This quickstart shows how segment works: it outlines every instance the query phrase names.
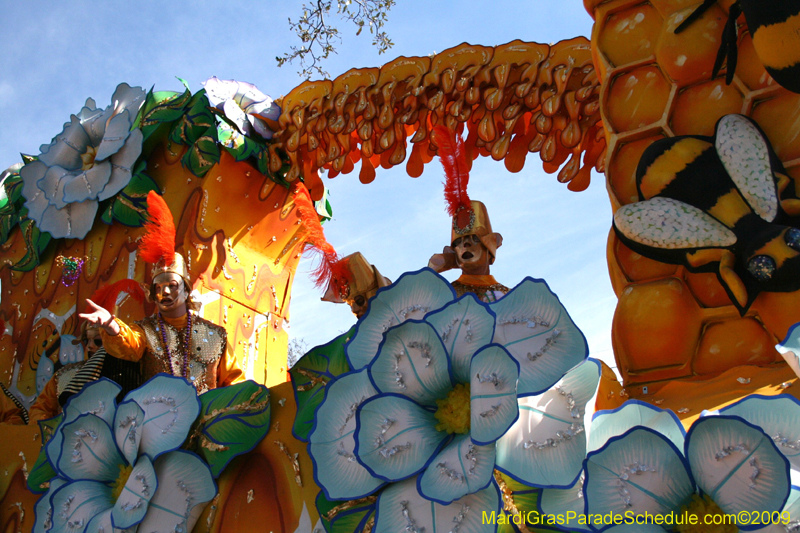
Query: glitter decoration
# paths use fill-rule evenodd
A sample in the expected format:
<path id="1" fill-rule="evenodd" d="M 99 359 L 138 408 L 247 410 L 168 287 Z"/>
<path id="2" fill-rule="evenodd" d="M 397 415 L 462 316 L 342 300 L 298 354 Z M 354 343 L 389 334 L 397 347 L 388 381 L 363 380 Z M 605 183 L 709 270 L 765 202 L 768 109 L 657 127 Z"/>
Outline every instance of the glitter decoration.
<path id="1" fill-rule="evenodd" d="M 56 257 L 56 265 L 62 269 L 62 275 L 61 282 L 66 287 L 72 286 L 79 278 L 85 263 L 88 259 L 86 256 L 82 257 L 76 257 L 60 255 Z"/>

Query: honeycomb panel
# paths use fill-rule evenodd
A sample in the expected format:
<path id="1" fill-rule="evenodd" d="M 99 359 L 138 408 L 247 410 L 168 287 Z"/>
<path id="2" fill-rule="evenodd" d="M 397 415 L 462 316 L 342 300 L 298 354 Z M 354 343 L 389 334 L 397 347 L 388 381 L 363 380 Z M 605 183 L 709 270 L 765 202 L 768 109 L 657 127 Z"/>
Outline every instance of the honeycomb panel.
<path id="1" fill-rule="evenodd" d="M 756 299 L 750 310 L 756 311 L 760 317 L 765 327 L 779 340 L 785 338 L 789 328 L 794 324 L 800 321 L 800 290 L 792 293 L 778 293 L 762 292 Z"/>
<path id="2" fill-rule="evenodd" d="M 631 281 L 644 281 L 657 279 L 674 275 L 677 270 L 677 265 L 672 265 L 653 260 L 645 257 L 633 251 L 624 244 L 617 238 L 614 247 L 614 254 L 619 264 L 627 278 Z"/>
<path id="3" fill-rule="evenodd" d="M 733 304 L 720 283 L 715 273 L 686 273 L 685 280 L 687 285 L 692 293 L 701 305 L 708 308 L 715 308 Z"/>
<path id="4" fill-rule="evenodd" d="M 761 365 L 771 363 L 782 359 L 774 347 L 774 339 L 757 320 L 748 317 L 739 319 L 734 319 L 708 325 L 705 330 L 694 361 L 694 374 L 714 374 L 723 372 L 732 367 L 742 365 Z"/>
<path id="5" fill-rule="evenodd" d="M 656 123 L 663 115 L 670 96 L 671 84 L 656 66 L 647 66 L 637 68 L 631 71 L 622 73 L 613 78 L 608 93 L 608 102 L 615 102 L 605 106 L 606 115 L 613 129 L 618 132 L 629 131 L 647 126 Z"/>
<path id="6" fill-rule="evenodd" d="M 641 155 L 648 146 L 657 140 L 663 138 L 662 134 L 652 137 L 622 144 L 611 159 L 606 175 L 612 191 L 621 205 L 632 203 L 639 201 L 636 185 L 636 170 Z"/>
<path id="7" fill-rule="evenodd" d="M 698 135 L 713 136 L 716 122 L 722 116 L 733 113 L 740 113 L 743 107 L 744 97 L 735 85 L 726 85 L 723 79 L 717 79 L 686 88 L 686 89 L 679 91 L 671 119 L 671 127 L 675 135 Z"/>
<path id="8" fill-rule="evenodd" d="M 749 32 L 744 32 L 741 37 L 738 46 L 738 58 L 736 71 L 736 75 L 750 90 L 758 90 L 777 84 L 767 72 L 759 58 L 757 56 Z"/>
<path id="9" fill-rule="evenodd" d="M 727 16 L 718 6 L 714 5 L 706 11 L 702 17 L 678 35 L 673 32 L 686 16 L 685 10 L 678 11 L 669 16 L 661 31 L 655 51 L 658 64 L 669 77 L 680 86 L 684 86 L 711 78 L 714 62 Z"/>
<path id="10" fill-rule="evenodd" d="M 646 59 L 654 55 L 656 46 L 655 40 L 662 25 L 661 18 L 650 3 L 643 3 L 612 14 L 607 17 L 599 35 L 600 47 L 607 60 L 614 66 L 620 66 Z"/>
<path id="11" fill-rule="evenodd" d="M 789 161 L 800 157 L 800 95 L 783 90 L 778 94 L 761 101 L 754 102 L 754 107 L 751 115 L 768 136 L 777 155 L 783 161 Z"/>
<path id="12" fill-rule="evenodd" d="M 647 283 L 641 283 L 627 287 L 620 297 L 614 317 L 612 339 L 615 351 L 626 383 L 658 380 L 690 375 L 689 364 L 695 352 L 702 325 L 702 314 L 691 293 L 682 281 L 675 277 Z"/>

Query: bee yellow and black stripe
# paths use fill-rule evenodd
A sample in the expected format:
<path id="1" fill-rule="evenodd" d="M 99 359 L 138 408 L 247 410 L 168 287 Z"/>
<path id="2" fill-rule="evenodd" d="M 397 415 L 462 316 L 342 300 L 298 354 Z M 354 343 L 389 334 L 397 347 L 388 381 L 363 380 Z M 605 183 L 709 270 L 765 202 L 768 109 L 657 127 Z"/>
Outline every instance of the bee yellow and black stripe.
<path id="1" fill-rule="evenodd" d="M 738 0 L 745 16 L 757 55 L 764 65 L 768 73 L 780 84 L 791 91 L 800 93 L 800 0 Z"/>

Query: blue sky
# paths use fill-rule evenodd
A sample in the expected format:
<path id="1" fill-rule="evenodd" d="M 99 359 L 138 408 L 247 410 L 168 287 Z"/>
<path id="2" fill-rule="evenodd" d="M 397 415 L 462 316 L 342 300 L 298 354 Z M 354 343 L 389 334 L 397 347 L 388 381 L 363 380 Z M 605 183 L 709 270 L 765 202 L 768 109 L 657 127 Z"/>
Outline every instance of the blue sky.
<path id="1" fill-rule="evenodd" d="M 4 2 L 2 6 L 4 30 L 0 36 L 0 162 L 2 169 L 19 161 L 19 152 L 38 154 L 38 147 L 51 139 L 90 96 L 104 107 L 119 82 L 165 90 L 181 90 L 176 76 L 186 79 L 194 92 L 211 76 L 251 82 L 276 99 L 303 81 L 296 75 L 300 65 L 276 66 L 275 58 L 297 42 L 286 19 L 299 17 L 303 2 L 174 1 L 166 2 L 50 1 Z M 531 154 L 520 174 L 508 174 L 503 164 L 482 158 L 474 164 L 468 193 L 487 205 L 494 229 L 505 237 L 492 272 L 499 281 L 512 288 L 526 276 L 545 279 L 587 337 L 592 355 L 613 364 L 610 335 L 615 299 L 607 274 L 606 243 L 612 215 L 602 175 L 594 175 L 588 191 L 573 193 L 542 170 L 538 155 Z M 518 39 L 546 43 L 590 35 L 592 22 L 580 0 L 537 0 L 498 2 L 427 2 L 398 0 L 386 28 L 395 45 L 386 55 L 378 56 L 366 31 L 356 38 L 354 29 L 341 23 L 342 42 L 336 54 L 322 66 L 334 77 L 353 67 L 376 67 L 399 56 L 430 55 L 463 42 L 492 46 Z M 419 179 L 406 176 L 403 165 L 390 171 L 380 170 L 373 184 L 360 185 L 356 172 L 325 181 L 330 190 L 335 219 L 325 225 L 327 238 L 343 256 L 359 250 L 388 277 L 396 280 L 403 272 L 419 269 L 449 241 L 449 221 L 444 209 L 441 167 L 434 160 Z M 347 307 L 319 301 L 321 295 L 308 278 L 309 263 L 302 262 L 294 285 L 289 333 L 314 347 L 348 328 L 355 320 Z M 456 272 L 444 276 L 454 280 Z"/>

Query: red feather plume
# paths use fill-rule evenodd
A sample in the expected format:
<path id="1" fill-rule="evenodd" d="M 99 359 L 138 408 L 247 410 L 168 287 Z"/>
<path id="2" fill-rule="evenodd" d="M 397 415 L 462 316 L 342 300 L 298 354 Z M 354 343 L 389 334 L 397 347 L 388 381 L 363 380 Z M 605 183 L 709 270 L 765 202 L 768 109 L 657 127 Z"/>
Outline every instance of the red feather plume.
<path id="1" fill-rule="evenodd" d="M 348 275 L 346 267 L 341 261 L 335 249 L 327 240 L 312 201 L 308 190 L 304 184 L 298 180 L 295 183 L 292 191 L 296 207 L 302 223 L 306 228 L 308 232 L 305 239 L 306 249 L 311 248 L 320 254 L 320 263 L 312 273 L 312 277 L 316 287 L 325 287 L 332 277 L 345 280 Z"/>
<path id="2" fill-rule="evenodd" d="M 144 224 L 145 233 L 139 243 L 139 255 L 148 263 L 155 264 L 162 260 L 168 265 L 174 264 L 176 230 L 171 212 L 163 198 L 154 191 L 150 191 L 147 198 L 147 205 L 148 219 Z"/>
<path id="3" fill-rule="evenodd" d="M 431 134 L 434 142 L 438 148 L 438 153 L 445 172 L 446 180 L 444 184 L 444 194 L 448 213 L 451 217 L 456 215 L 460 208 L 466 209 L 465 213 L 470 213 L 471 205 L 467 190 L 469 179 L 469 173 L 463 141 L 461 137 L 445 126 L 439 125 L 434 127 Z"/>
<path id="4" fill-rule="evenodd" d="M 93 294 L 90 299 L 98 305 L 110 311 L 114 310 L 118 296 L 121 292 L 125 292 L 139 303 L 143 303 L 145 296 L 144 291 L 136 280 L 124 279 L 109 285 L 104 285 L 98 288 Z M 88 314 L 94 311 L 88 304 L 85 313 Z"/>

